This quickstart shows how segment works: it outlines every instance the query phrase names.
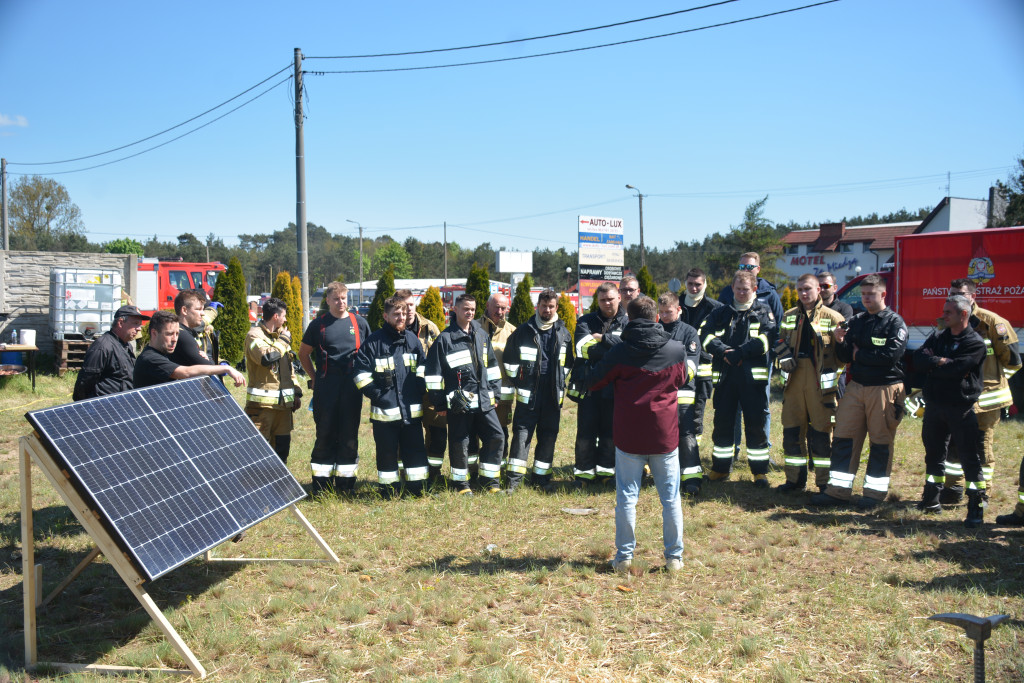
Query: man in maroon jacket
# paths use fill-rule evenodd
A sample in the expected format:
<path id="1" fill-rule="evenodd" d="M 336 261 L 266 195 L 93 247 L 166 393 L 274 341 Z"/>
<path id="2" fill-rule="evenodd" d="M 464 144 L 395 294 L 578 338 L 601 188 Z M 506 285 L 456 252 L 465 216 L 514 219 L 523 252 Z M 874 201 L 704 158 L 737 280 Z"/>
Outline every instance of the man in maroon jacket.
<path id="1" fill-rule="evenodd" d="M 621 335 L 622 343 L 613 346 L 595 367 L 589 378 L 591 392 L 614 383 L 613 439 L 615 450 L 617 501 L 616 508 L 616 555 L 612 563 L 614 570 L 625 574 L 630 569 L 635 546 L 635 509 L 645 465 L 650 467 L 663 509 L 663 533 L 667 571 L 676 572 L 682 568 L 683 528 L 679 489 L 678 429 L 677 396 L 687 381 L 687 351 L 681 342 L 673 340 L 657 321 L 657 304 L 650 297 L 640 296 L 627 305 L 629 320 Z"/>

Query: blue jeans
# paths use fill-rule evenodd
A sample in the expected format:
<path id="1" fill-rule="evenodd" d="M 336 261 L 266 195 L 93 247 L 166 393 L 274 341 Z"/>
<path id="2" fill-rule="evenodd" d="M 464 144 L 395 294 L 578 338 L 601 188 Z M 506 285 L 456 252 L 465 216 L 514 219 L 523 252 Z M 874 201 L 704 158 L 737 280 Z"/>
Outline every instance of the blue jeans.
<path id="1" fill-rule="evenodd" d="M 636 503 L 638 499 L 645 464 L 649 466 L 662 504 L 664 551 L 664 559 L 681 559 L 683 550 L 683 519 L 679 492 L 680 478 L 678 449 L 663 455 L 633 455 L 616 448 L 615 454 L 617 501 L 615 511 L 616 532 L 615 541 L 617 550 L 616 561 L 624 561 L 633 557 L 635 546 Z"/>

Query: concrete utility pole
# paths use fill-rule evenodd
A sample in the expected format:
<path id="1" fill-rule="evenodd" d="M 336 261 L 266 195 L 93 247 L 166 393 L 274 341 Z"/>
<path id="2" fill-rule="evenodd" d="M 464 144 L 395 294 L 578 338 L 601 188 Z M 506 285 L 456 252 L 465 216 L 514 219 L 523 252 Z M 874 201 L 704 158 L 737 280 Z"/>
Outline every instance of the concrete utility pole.
<path id="1" fill-rule="evenodd" d="M 357 225 L 359 232 L 359 278 L 360 286 L 358 300 L 359 305 L 363 302 L 363 228 L 360 222 L 349 219 L 346 219 L 346 221 Z"/>
<path id="2" fill-rule="evenodd" d="M 7 176 L 6 167 L 7 163 L 5 158 L 0 160 L 0 200 L 2 200 L 2 211 L 0 211 L 0 231 L 2 231 L 2 248 L 9 251 L 9 233 L 8 210 Z"/>
<path id="3" fill-rule="evenodd" d="M 637 196 L 639 200 L 639 224 L 640 246 L 641 267 L 645 267 L 645 253 L 644 242 L 643 219 L 643 201 L 644 195 L 639 190 L 639 189 L 627 183 L 626 188 L 634 190 L 637 192 Z"/>
<path id="4" fill-rule="evenodd" d="M 302 307 L 303 313 L 300 329 L 304 330 L 310 318 L 309 304 L 310 296 L 308 275 L 307 227 L 305 193 L 304 144 L 302 98 L 303 89 L 302 76 L 302 54 L 300 48 L 294 48 L 295 113 L 296 141 L 296 192 L 297 202 L 296 211 L 298 276 L 301 284 Z"/>
<path id="5" fill-rule="evenodd" d="M 448 285 L 448 260 L 447 237 L 447 225 L 445 220 L 444 222 L 444 275 L 445 287 L 449 286 Z"/>

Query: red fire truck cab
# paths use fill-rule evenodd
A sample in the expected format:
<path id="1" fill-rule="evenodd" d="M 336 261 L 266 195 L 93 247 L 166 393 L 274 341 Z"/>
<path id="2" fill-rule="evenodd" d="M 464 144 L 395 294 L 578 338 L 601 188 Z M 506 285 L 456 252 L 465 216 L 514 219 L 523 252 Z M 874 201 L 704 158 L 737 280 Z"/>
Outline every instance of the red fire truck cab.
<path id="1" fill-rule="evenodd" d="M 173 308 L 173 300 L 182 289 L 203 289 L 212 300 L 217 278 L 226 268 L 224 264 L 218 262 L 196 263 L 177 260 L 140 259 L 137 270 L 138 306 L 144 315 L 150 315 L 157 310 Z"/>

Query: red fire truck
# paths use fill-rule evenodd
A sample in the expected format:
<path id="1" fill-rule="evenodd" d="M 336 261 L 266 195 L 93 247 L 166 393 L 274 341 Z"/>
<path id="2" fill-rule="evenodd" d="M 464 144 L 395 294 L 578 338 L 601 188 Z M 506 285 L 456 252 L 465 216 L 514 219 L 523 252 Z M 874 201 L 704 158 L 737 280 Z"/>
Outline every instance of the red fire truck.
<path id="1" fill-rule="evenodd" d="M 174 297 L 182 290 L 203 288 L 212 300 L 217 277 L 227 269 L 224 264 L 217 262 L 198 263 L 175 260 L 147 259 L 139 259 L 137 271 L 137 287 L 138 295 L 136 304 L 145 315 L 150 315 L 157 310 L 173 308 Z"/>

